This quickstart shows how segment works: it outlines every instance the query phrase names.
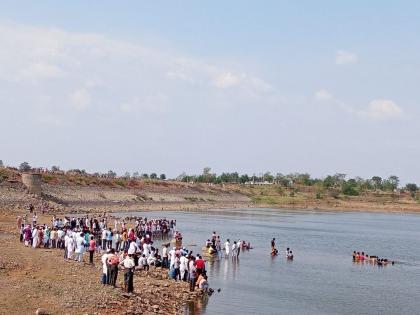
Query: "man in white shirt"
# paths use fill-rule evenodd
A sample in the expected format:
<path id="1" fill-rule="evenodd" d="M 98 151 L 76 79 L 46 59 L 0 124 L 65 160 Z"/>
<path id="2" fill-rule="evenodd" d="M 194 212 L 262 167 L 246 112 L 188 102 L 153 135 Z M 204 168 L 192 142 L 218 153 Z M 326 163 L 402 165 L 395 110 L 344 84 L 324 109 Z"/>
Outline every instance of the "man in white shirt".
<path id="1" fill-rule="evenodd" d="M 162 261 L 163 259 L 162 263 L 164 268 L 168 268 L 169 264 L 168 259 L 168 250 L 167 245 L 164 245 L 162 251 Z"/>
<path id="2" fill-rule="evenodd" d="M 106 249 L 107 239 L 107 232 L 109 232 L 105 229 L 103 229 L 102 232 L 101 236 L 102 242 L 102 249 L 104 252 L 107 248 Z"/>
<path id="3" fill-rule="evenodd" d="M 182 254 L 180 258 L 180 276 L 182 281 L 186 281 L 187 277 L 188 261 L 187 257 L 183 254 Z"/>
<path id="4" fill-rule="evenodd" d="M 134 271 L 135 267 L 135 263 L 133 257 L 133 255 L 129 254 L 124 259 L 119 265 L 124 267 L 124 289 L 127 293 L 131 293 L 134 291 L 133 280 Z"/>
<path id="5" fill-rule="evenodd" d="M 228 238 L 227 241 L 225 243 L 225 257 L 227 258 L 229 257 L 230 249 L 230 242 Z"/>
<path id="6" fill-rule="evenodd" d="M 233 243 L 231 248 L 232 252 L 232 258 L 237 258 L 237 254 L 238 248 L 236 241 L 233 242 L 235 243 Z"/>
<path id="7" fill-rule="evenodd" d="M 75 250 L 76 256 L 75 260 L 81 262 L 83 261 L 83 254 L 85 250 L 85 246 L 86 242 L 85 241 L 84 234 L 83 232 L 79 234 L 81 235 L 76 236 L 76 248 Z"/>
<path id="8" fill-rule="evenodd" d="M 149 254 L 149 248 L 147 244 L 145 242 L 143 245 L 143 254 L 147 257 Z"/>
<path id="9" fill-rule="evenodd" d="M 170 260 L 171 260 L 170 263 L 170 269 L 172 269 L 174 265 L 176 251 L 176 247 L 172 247 L 174 248 L 169 252 Z"/>
<path id="10" fill-rule="evenodd" d="M 102 281 L 100 282 L 105 285 L 109 283 L 109 273 L 107 263 L 109 255 L 109 254 L 107 251 L 101 258 L 101 259 L 103 266 Z"/>
<path id="11" fill-rule="evenodd" d="M 137 245 L 136 242 L 132 241 L 131 241 L 129 246 L 128 253 L 130 255 L 134 255 L 138 252 L 140 251 L 140 250 Z"/>

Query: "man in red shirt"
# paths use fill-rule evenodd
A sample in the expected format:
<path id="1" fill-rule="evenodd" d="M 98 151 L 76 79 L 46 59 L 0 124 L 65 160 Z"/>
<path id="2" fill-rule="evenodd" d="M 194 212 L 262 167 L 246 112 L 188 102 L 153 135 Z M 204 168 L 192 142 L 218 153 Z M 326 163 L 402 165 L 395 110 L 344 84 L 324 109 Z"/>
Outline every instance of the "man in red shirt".
<path id="1" fill-rule="evenodd" d="M 197 255 L 197 259 L 195 260 L 197 272 L 198 275 L 205 274 L 205 262 L 202 258 L 201 255 Z"/>

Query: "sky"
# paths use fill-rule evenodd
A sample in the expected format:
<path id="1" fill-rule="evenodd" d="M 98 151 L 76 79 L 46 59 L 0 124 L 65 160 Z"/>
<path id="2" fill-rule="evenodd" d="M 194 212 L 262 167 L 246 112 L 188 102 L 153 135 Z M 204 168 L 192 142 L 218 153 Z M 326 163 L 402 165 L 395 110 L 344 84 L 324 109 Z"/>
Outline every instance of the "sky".
<path id="1" fill-rule="evenodd" d="M 420 182 L 420 36 L 420 1 L 414 1 L 157 1 L 14 1 L 0 1 L 0 158 L 7 165 L 18 165 L 25 160 L 34 166 L 86 169 L 91 172 L 113 170 L 117 172 L 164 173 L 173 178 L 183 172 L 197 174 L 207 167 L 218 173 L 236 171 L 249 174 L 306 172 L 317 177 L 338 173 L 364 177 L 398 175 L 403 182 Z"/>

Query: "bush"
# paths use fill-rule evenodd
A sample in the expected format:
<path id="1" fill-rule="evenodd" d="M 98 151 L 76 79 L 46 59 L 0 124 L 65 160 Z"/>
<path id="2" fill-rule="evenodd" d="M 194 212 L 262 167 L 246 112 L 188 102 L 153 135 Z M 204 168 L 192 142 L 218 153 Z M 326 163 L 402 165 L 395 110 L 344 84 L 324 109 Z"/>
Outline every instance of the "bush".
<path id="1" fill-rule="evenodd" d="M 330 196 L 334 198 L 335 199 L 339 199 L 340 195 L 339 191 L 335 190 L 333 190 L 330 192 Z"/>
<path id="2" fill-rule="evenodd" d="M 115 181 L 115 184 L 121 186 L 121 187 L 125 187 L 126 186 L 126 182 L 123 180 L 119 179 Z"/>
<path id="3" fill-rule="evenodd" d="M 358 191 L 356 182 L 354 180 L 350 180 L 348 181 L 343 183 L 342 186 L 342 192 L 344 195 L 351 196 L 357 196 L 359 195 L 359 191 Z"/>
<path id="4" fill-rule="evenodd" d="M 27 172 L 31 170 L 31 167 L 28 162 L 24 162 L 20 164 L 19 169 L 20 172 Z"/>

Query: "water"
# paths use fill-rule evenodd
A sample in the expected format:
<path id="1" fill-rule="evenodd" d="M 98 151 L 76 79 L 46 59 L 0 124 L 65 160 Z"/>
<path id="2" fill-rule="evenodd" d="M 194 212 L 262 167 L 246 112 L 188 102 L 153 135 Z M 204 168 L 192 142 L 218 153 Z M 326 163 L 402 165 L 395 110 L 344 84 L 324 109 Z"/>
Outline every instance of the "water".
<path id="1" fill-rule="evenodd" d="M 420 215 L 402 214 L 360 213 L 302 212 L 266 209 L 242 209 L 240 210 L 215 210 L 203 212 L 164 212 L 138 213 L 138 215 L 152 217 L 164 216 L 177 219 L 177 227 L 184 235 L 183 244 L 195 244 L 199 246 L 189 248 L 195 252 L 200 251 L 205 240 L 210 237 L 213 230 L 217 231 L 224 243 L 226 238 L 250 241 L 254 249 L 241 253 L 238 263 L 226 258 L 207 264 L 210 286 L 215 289 L 221 288 L 221 293 L 216 292 L 209 298 L 190 306 L 186 313 L 195 314 L 376 314 L 420 314 Z M 380 267 L 353 263 L 351 257 L 353 250 L 388 258 L 400 262 L 392 266 Z M 275 236 L 280 254 L 273 259 L 270 255 L 270 240 Z M 287 246 L 294 251 L 295 258 L 293 262 L 287 262 L 283 255 Z"/>

